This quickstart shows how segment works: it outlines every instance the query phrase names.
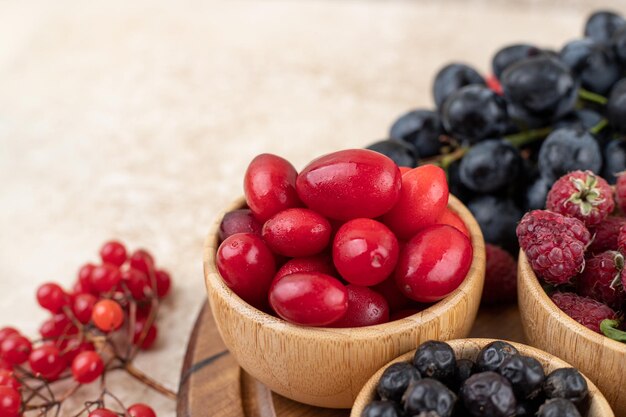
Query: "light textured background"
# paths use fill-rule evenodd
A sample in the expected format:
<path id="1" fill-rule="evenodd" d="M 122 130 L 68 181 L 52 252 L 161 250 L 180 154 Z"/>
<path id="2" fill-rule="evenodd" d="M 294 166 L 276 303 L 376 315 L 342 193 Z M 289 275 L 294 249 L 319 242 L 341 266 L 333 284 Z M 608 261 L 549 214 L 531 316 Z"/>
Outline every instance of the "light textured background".
<path id="1" fill-rule="evenodd" d="M 46 314 L 35 307 L 34 290 L 43 281 L 73 282 L 78 265 L 95 258 L 100 243 L 113 236 L 134 247 L 145 246 L 155 253 L 158 262 L 172 272 L 176 289 L 160 321 L 161 337 L 155 350 L 140 357 L 138 365 L 172 388 L 177 387 L 180 366 L 192 322 L 204 298 L 200 251 L 205 233 L 219 208 L 242 192 L 242 176 L 248 161 L 259 152 L 275 152 L 302 166 L 311 158 L 334 149 L 363 146 L 385 136 L 389 124 L 399 113 L 416 106 L 431 106 L 430 87 L 435 70 L 450 60 L 467 61 L 486 71 L 493 52 L 505 43 L 524 40 L 555 48 L 581 33 L 585 16 L 595 1 L 351 1 L 296 1 L 170 2 L 157 0 L 90 2 L 63 0 L 36 2 L 0 0 L 0 325 L 14 324 L 33 336 Z M 127 401 L 142 400 L 153 404 L 161 417 L 174 417 L 174 404 L 125 379 L 117 377 L 118 391 Z M 608 0 L 602 4 L 626 12 L 626 1 Z"/>

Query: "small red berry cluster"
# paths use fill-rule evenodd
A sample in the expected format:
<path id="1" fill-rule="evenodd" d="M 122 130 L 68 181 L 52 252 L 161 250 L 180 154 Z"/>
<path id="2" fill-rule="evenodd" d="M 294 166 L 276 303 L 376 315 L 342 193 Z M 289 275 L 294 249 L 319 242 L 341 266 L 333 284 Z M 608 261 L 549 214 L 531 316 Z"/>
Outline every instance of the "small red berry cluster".
<path id="1" fill-rule="evenodd" d="M 309 163 L 300 173 L 285 159 L 271 154 L 258 155 L 249 165 L 244 178 L 244 191 L 248 208 L 226 213 L 220 226 L 221 244 L 217 252 L 217 267 L 226 285 L 250 305 L 293 323 L 310 326 L 357 327 L 379 324 L 413 314 L 426 303 L 438 302 L 456 289 L 465 278 L 472 260 L 472 247 L 467 228 L 459 216 L 447 207 L 449 195 L 445 172 L 437 166 L 427 165 L 412 169 L 399 167 L 388 157 L 374 151 L 354 149 L 330 153 Z"/>
<path id="2" fill-rule="evenodd" d="M 148 405 L 136 404 L 124 409 L 122 414 L 104 408 L 106 396 L 112 397 L 116 403 L 121 404 L 106 388 L 104 375 L 109 371 L 123 370 L 136 379 L 169 396 L 176 395 L 151 379 L 133 366 L 132 362 L 139 350 L 152 348 L 157 336 L 156 321 L 160 300 L 170 292 L 171 278 L 167 272 L 156 267 L 153 257 L 146 250 L 137 250 L 129 255 L 124 245 L 116 241 L 110 241 L 103 245 L 100 251 L 101 264 L 87 264 L 80 268 L 77 280 L 72 291 L 66 291 L 57 283 L 45 283 L 38 288 L 36 296 L 39 305 L 51 313 L 51 317 L 43 322 L 39 331 L 42 339 L 30 340 L 12 327 L 0 328 L 0 417 L 18 417 L 30 411 L 38 411 L 40 416 L 59 415 L 65 401 L 83 386 L 100 379 L 103 391 L 97 400 L 86 403 L 83 409 L 73 415 L 80 416 L 87 413 L 89 417 L 156 417 L 154 411 Z M 62 380 L 74 380 L 72 388 L 59 396 L 50 385 Z M 62 415 L 70 415 L 65 409 Z"/>
<path id="3" fill-rule="evenodd" d="M 618 318 L 623 316 L 626 311 L 626 272 L 624 260 L 626 253 L 626 184 L 626 175 L 619 175 L 615 192 L 604 179 L 589 171 L 573 171 L 557 180 L 547 196 L 546 204 L 547 210 L 536 210 L 526 213 L 516 229 L 520 245 L 538 277 L 555 288 L 551 295 L 552 301 L 571 317 L 590 329 L 619 340 L 626 339 L 626 334 L 616 329 L 620 324 Z M 620 210 L 615 210 L 616 202 Z"/>

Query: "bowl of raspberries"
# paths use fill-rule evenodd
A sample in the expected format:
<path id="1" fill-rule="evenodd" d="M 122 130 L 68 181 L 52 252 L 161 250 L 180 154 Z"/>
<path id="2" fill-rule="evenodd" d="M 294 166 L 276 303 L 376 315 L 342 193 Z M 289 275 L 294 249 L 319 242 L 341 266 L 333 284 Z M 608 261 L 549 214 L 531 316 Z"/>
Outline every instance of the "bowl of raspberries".
<path id="1" fill-rule="evenodd" d="M 480 228 L 467 208 L 449 192 L 445 173 L 439 166 L 427 165 L 415 168 L 399 168 L 388 156 L 366 149 L 349 149 L 320 156 L 298 171 L 285 158 L 263 153 L 251 161 L 244 176 L 244 198 L 237 199 L 220 214 L 205 243 L 204 258 L 205 279 L 212 313 L 224 343 L 245 371 L 279 394 L 305 404 L 334 408 L 350 408 L 362 386 L 381 365 L 431 339 L 446 340 L 467 337 L 474 322 L 480 301 L 485 271 L 485 248 Z"/>
<path id="2" fill-rule="evenodd" d="M 606 180 L 590 171 L 575 171 L 558 178 L 547 196 L 545 210 L 533 210 L 524 215 L 516 230 L 521 250 L 518 263 L 518 280 L 519 306 L 526 336 L 531 344 L 560 357 L 578 367 L 597 384 L 619 415 L 626 413 L 626 396 L 621 389 L 626 382 L 626 337 L 623 320 L 626 305 L 624 256 L 626 252 L 626 175 L 618 174 L 616 186 L 610 186 Z"/>
<path id="3" fill-rule="evenodd" d="M 351 417 L 399 417 L 403 416 L 440 417 L 608 417 L 615 416 L 607 401 L 593 383 L 577 370 L 564 361 L 538 349 L 521 344 L 489 339 L 463 339 L 445 342 L 428 341 L 419 346 L 416 350 L 401 356 L 383 367 L 368 381 L 359 395 L 352 410 Z"/>

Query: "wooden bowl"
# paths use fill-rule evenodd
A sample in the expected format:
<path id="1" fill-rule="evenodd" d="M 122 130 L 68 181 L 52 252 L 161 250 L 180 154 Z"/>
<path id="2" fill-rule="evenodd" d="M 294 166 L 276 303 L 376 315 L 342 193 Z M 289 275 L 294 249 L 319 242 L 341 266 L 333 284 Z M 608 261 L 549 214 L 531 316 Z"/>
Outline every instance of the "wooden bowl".
<path id="1" fill-rule="evenodd" d="M 380 368 L 368 381 L 364 386 L 358 396 L 351 411 L 350 417 L 360 417 L 365 406 L 375 399 L 375 393 L 377 384 L 385 369 L 393 363 L 400 362 L 411 361 L 416 351 L 412 351 L 399 357 Z M 560 368 L 564 368 L 573 367 L 566 362 L 541 350 L 525 345 L 517 343 L 509 342 L 518 349 L 521 354 L 535 358 L 542 364 L 546 374 Z M 479 351 L 485 346 L 496 340 L 490 339 L 462 339 L 449 341 L 448 342 L 455 352 L 458 359 L 470 359 L 475 360 Z M 588 385 L 590 399 L 589 406 L 589 410 L 586 417 L 614 417 L 614 414 L 605 398 L 595 385 L 586 377 Z"/>
<path id="2" fill-rule="evenodd" d="M 449 207 L 462 218 L 470 232 L 473 249 L 473 260 L 466 278 L 459 288 L 443 300 L 416 314 L 403 319 L 379 325 L 360 328 L 317 328 L 297 326 L 257 310 L 243 301 L 226 286 L 215 265 L 215 256 L 218 245 L 218 228 L 224 213 L 246 206 L 243 198 L 236 200 L 219 215 L 210 231 L 204 247 L 204 271 L 209 301 L 218 329 L 225 344 L 243 369 L 277 393 L 293 400 L 316 406 L 334 408 L 350 408 L 362 386 L 376 370 L 393 358 L 413 349 L 426 340 L 435 339 L 445 340 L 467 337 L 475 319 L 483 287 L 485 268 L 485 252 L 483 236 L 475 220 L 467 208 L 456 197 L 450 196 Z"/>
<path id="3" fill-rule="evenodd" d="M 540 284 L 523 251 L 520 250 L 518 265 L 518 287 L 519 307 L 526 338 L 530 344 L 553 354 L 572 364 L 594 381 L 617 414 L 621 416 L 626 415 L 626 390 L 626 345 L 615 341 L 593 331 L 580 324 L 561 311 L 550 299 Z"/>

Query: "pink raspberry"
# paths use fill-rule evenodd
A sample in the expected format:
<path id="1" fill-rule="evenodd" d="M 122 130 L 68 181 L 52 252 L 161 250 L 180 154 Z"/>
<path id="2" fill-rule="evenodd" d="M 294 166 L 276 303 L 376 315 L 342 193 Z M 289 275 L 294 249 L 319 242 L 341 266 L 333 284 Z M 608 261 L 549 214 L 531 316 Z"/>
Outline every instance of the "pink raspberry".
<path id="1" fill-rule="evenodd" d="M 585 269 L 578 278 L 578 294 L 584 296 L 592 298 L 614 308 L 619 309 L 626 299 L 626 295 L 622 283 L 622 278 L 624 274 L 624 256 L 620 253 L 616 251 L 606 251 L 586 260 Z"/>
<path id="2" fill-rule="evenodd" d="M 612 320 L 617 318 L 617 313 L 608 306 L 590 298 L 580 296 L 573 293 L 567 293 L 555 292 L 550 298 L 561 310 L 573 319 L 588 328 L 600 334 L 600 325 L 603 320 L 608 319 Z"/>
<path id="3" fill-rule="evenodd" d="M 618 251 L 624 255 L 626 255 L 626 225 L 622 225 L 620 228 L 618 233 L 617 244 L 616 246 Z"/>
<path id="4" fill-rule="evenodd" d="M 485 280 L 481 302 L 485 304 L 503 304 L 515 302 L 517 298 L 517 261 L 506 251 L 497 246 L 490 244 L 486 244 L 486 269 Z"/>
<path id="5" fill-rule="evenodd" d="M 547 195 L 546 208 L 551 211 L 568 216 L 577 218 L 582 221 L 589 227 L 599 224 L 603 220 L 613 211 L 614 207 L 613 192 L 609 184 L 602 178 L 589 171 L 575 171 L 567 174 L 556 181 Z"/>
<path id="6" fill-rule="evenodd" d="M 615 187 L 615 195 L 617 202 L 618 206 L 622 213 L 626 213 L 626 172 L 622 172 L 617 175 L 617 179 Z"/>
<path id="7" fill-rule="evenodd" d="M 520 246 L 524 251 L 535 273 L 546 282 L 553 285 L 558 285 L 566 283 L 583 270 L 585 265 L 584 251 L 591 240 L 590 233 L 581 221 L 577 219 L 542 210 L 535 210 L 525 214 L 516 230 Z"/>
<path id="8" fill-rule="evenodd" d="M 593 236 L 593 240 L 589 246 L 588 251 L 594 254 L 597 254 L 609 250 L 617 250 L 618 246 L 618 237 L 621 227 L 626 224 L 626 218 L 623 217 L 609 216 L 599 224 L 589 230 Z"/>

